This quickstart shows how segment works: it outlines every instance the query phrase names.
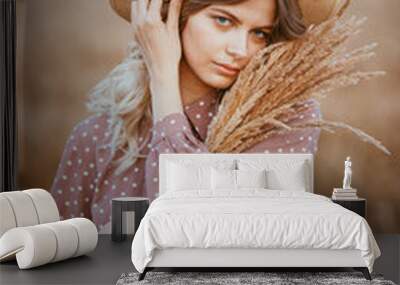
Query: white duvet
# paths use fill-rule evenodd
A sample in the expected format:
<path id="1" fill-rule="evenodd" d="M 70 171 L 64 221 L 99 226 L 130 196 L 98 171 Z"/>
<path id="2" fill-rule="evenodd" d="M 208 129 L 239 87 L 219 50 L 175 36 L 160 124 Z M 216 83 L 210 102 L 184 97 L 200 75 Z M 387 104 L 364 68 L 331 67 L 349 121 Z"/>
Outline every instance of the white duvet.
<path id="1" fill-rule="evenodd" d="M 273 248 L 358 249 L 370 272 L 372 271 L 374 260 L 380 256 L 380 251 L 372 234 L 370 227 L 364 218 L 332 202 L 329 198 L 319 195 L 305 192 L 269 190 L 255 188 L 231 192 L 218 190 L 217 193 L 193 191 L 183 191 L 166 193 L 153 201 L 141 222 L 133 239 L 131 257 L 135 267 L 140 273 L 152 259 L 154 249 L 175 248 Z"/>

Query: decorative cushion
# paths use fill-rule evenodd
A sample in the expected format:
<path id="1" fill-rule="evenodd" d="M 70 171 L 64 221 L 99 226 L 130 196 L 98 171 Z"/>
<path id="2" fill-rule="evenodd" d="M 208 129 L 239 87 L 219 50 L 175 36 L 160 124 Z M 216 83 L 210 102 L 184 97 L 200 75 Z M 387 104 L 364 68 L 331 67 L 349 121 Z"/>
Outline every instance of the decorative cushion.
<path id="1" fill-rule="evenodd" d="M 211 168 L 211 172 L 212 190 L 238 190 L 242 188 L 267 188 L 266 169 L 260 170 L 237 170 L 221 169 Z"/>
<path id="2" fill-rule="evenodd" d="M 211 171 L 211 179 L 212 183 L 211 188 L 213 190 L 225 189 L 226 190 L 237 190 L 236 175 L 236 170 L 230 169 L 218 169 L 212 166 Z"/>
<path id="3" fill-rule="evenodd" d="M 238 189 L 243 188 L 267 188 L 267 178 L 266 173 L 268 172 L 264 169 L 260 170 L 236 170 L 236 175 L 237 187 Z"/>
<path id="4" fill-rule="evenodd" d="M 294 168 L 285 169 L 285 170 L 274 169 L 267 171 L 267 178 L 268 184 L 267 188 L 274 190 L 283 190 L 302 191 L 306 191 L 307 183 L 306 177 L 304 174 L 304 166 L 298 165 L 298 167 Z"/>
<path id="5" fill-rule="evenodd" d="M 201 166 L 211 166 L 220 169 L 237 169 L 236 164 L 236 159 L 226 159 L 220 158 L 222 159 L 214 160 L 210 161 L 210 160 L 205 158 L 203 159 L 198 157 L 198 154 L 181 154 L 183 158 L 178 158 L 170 159 L 166 160 L 168 167 L 170 163 L 178 164 L 186 167 Z M 191 158 L 189 157 L 193 155 L 197 156 L 195 158 Z"/>
<path id="6" fill-rule="evenodd" d="M 254 159 L 238 159 L 238 170 L 267 170 L 267 189 L 280 190 L 303 191 L 311 188 L 310 185 L 311 181 L 308 181 L 309 173 L 309 169 L 307 161 L 303 160 L 281 159 L 272 160 Z"/>
<path id="7" fill-rule="evenodd" d="M 202 191 L 206 190 L 211 191 L 211 175 L 209 167 L 215 167 L 221 169 L 236 169 L 236 160 L 223 158 L 215 160 L 211 160 L 205 157 L 203 158 L 197 154 L 188 153 L 173 157 L 167 157 L 169 154 L 160 154 L 160 194 L 172 191 L 195 190 Z"/>
<path id="8" fill-rule="evenodd" d="M 192 165 L 188 167 L 180 164 L 169 162 L 167 170 L 167 185 L 166 187 L 167 191 L 182 191 L 190 189 L 210 189 L 211 185 L 210 170 L 210 166 Z"/>

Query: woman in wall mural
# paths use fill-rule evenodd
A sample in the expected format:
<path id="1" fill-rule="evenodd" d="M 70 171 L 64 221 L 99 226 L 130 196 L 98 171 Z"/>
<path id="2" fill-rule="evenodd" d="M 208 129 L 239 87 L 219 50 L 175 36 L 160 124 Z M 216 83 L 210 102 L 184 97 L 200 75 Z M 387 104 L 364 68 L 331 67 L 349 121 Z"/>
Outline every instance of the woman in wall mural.
<path id="1" fill-rule="evenodd" d="M 160 153 L 203 153 L 209 151 L 204 143 L 210 121 L 215 115 L 224 93 L 232 86 L 238 75 L 256 52 L 277 41 L 288 41 L 302 36 L 306 29 L 302 16 L 302 10 L 296 0 L 175 0 L 165 4 L 162 0 L 115 0 L 110 2 L 118 14 L 131 21 L 134 41 L 130 44 L 129 56 L 90 92 L 89 109 L 96 114 L 77 124 L 67 141 L 51 191 L 56 200 L 63 218 L 82 216 L 91 218 L 101 230 L 110 220 L 111 198 L 123 196 L 145 196 L 153 200 L 158 193 L 158 158 Z M 306 152 L 315 153 L 320 132 L 318 128 L 292 131 L 284 134 L 276 134 L 243 152 Z M 288 124 L 321 116 L 317 101 L 311 99 L 306 103 L 313 107 L 300 114 Z"/>

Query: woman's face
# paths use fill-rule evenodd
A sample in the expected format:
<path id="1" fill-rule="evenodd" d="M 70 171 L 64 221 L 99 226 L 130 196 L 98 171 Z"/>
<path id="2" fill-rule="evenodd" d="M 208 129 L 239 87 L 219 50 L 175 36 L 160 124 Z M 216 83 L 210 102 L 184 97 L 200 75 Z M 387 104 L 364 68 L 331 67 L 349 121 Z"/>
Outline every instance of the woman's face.
<path id="1" fill-rule="evenodd" d="M 181 35 L 184 61 L 189 66 L 191 71 L 204 83 L 214 88 L 221 89 L 226 89 L 234 82 L 238 75 L 238 71 L 244 68 L 254 54 L 261 49 L 267 46 L 269 36 L 272 31 L 272 26 L 275 20 L 276 8 L 276 0 L 248 0 L 238 4 L 228 5 L 213 4 L 195 14 L 189 16 Z M 236 71 L 228 70 L 220 66 L 222 64 L 238 69 Z"/>

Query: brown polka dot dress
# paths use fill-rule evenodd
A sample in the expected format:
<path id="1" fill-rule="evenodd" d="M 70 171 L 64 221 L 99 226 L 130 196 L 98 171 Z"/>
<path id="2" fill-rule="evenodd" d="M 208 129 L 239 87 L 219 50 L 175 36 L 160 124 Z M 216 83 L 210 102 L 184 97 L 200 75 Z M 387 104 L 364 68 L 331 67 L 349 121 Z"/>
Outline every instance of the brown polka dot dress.
<path id="1" fill-rule="evenodd" d="M 199 99 L 184 108 L 184 113 L 172 113 L 157 121 L 152 126 L 151 135 L 147 137 L 146 146 L 142 151 L 148 157 L 136 160 L 135 164 L 118 176 L 115 172 L 117 166 L 114 162 L 122 152 L 118 151 L 112 158 L 110 144 L 112 135 L 107 131 L 110 121 L 107 113 L 92 116 L 77 124 L 73 130 L 65 146 L 59 166 L 51 188 L 51 193 L 55 199 L 63 219 L 75 217 L 85 217 L 91 219 L 97 226 L 99 230 L 111 220 L 111 199 L 115 197 L 132 196 L 144 196 L 149 197 L 151 202 L 158 195 L 158 159 L 160 153 L 208 153 L 207 147 L 204 143 L 207 135 L 208 126 L 218 109 L 218 102 L 214 97 L 208 96 Z M 316 153 L 320 133 L 319 129 L 314 128 L 295 131 L 274 135 L 243 152 L 249 153 Z M 312 99 L 305 103 L 311 106 L 305 111 L 296 115 L 286 124 L 297 123 L 312 118 L 321 118 L 319 104 L 316 100 Z M 140 136 L 139 143 L 143 143 L 146 139 Z"/>

